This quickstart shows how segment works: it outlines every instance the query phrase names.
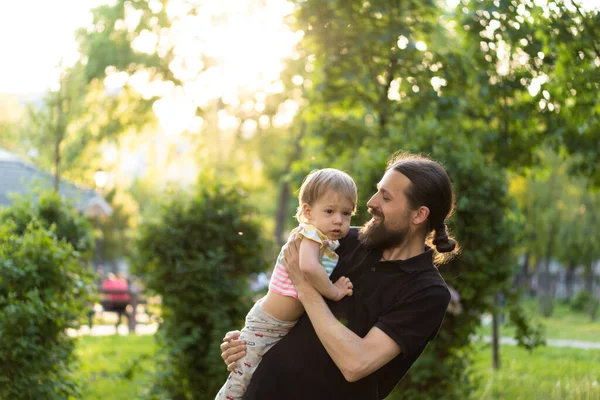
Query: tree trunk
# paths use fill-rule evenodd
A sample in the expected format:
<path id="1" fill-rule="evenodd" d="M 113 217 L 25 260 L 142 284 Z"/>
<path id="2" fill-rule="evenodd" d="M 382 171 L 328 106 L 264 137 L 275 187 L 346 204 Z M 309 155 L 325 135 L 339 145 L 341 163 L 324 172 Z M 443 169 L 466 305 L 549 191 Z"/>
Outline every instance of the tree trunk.
<path id="1" fill-rule="evenodd" d="M 286 239 L 283 235 L 287 213 L 287 207 L 290 196 L 290 192 L 289 183 L 285 178 L 291 170 L 292 163 L 300 158 L 301 150 L 301 141 L 306 132 L 306 123 L 302 121 L 299 133 L 295 140 L 294 146 L 294 150 L 289 157 L 288 162 L 282 174 L 283 177 L 280 186 L 280 192 L 276 215 L 275 238 L 276 242 L 281 246 L 285 243 Z"/>
<path id="2" fill-rule="evenodd" d="M 565 277 L 565 278 L 566 300 L 570 301 L 572 299 L 574 288 L 575 270 L 576 266 L 572 264 L 571 264 L 567 266 Z"/>
<path id="3" fill-rule="evenodd" d="M 549 318 L 553 313 L 555 285 L 552 285 L 549 268 L 557 235 L 556 234 L 560 218 L 560 212 L 558 212 L 549 229 L 550 236 L 547 243 L 543 265 L 542 273 L 540 276 L 540 280 L 539 284 L 541 295 L 539 304 L 542 315 Z"/>
<path id="4" fill-rule="evenodd" d="M 57 137 L 55 141 L 54 170 L 54 181 L 53 185 L 54 189 L 57 193 L 59 192 L 60 178 L 60 163 L 61 159 L 60 154 L 60 139 Z"/>
<path id="5" fill-rule="evenodd" d="M 554 297 L 552 291 L 551 278 L 549 269 L 549 265 L 551 260 L 549 253 L 545 259 L 542 263 L 542 267 L 539 274 L 538 278 L 539 288 L 539 308 L 542 315 L 546 317 L 550 317 L 553 313 Z"/>
<path id="6" fill-rule="evenodd" d="M 499 302 L 499 298 L 497 293 L 494 298 L 495 310 L 492 315 L 492 357 L 493 367 L 496 371 L 500 369 L 499 339 Z"/>
<path id="7" fill-rule="evenodd" d="M 276 221 L 275 234 L 275 239 L 280 247 L 286 242 L 283 236 L 283 231 L 285 226 L 285 222 L 287 214 L 287 205 L 290 197 L 290 193 L 289 184 L 286 180 L 280 183 L 280 192 L 278 204 L 277 209 Z"/>
<path id="8" fill-rule="evenodd" d="M 594 267 L 594 262 L 590 262 L 589 264 L 585 266 L 584 275 L 584 288 L 589 294 L 593 296 L 594 294 Z"/>
<path id="9" fill-rule="evenodd" d="M 61 160 L 60 146 L 65 134 L 65 129 L 64 124 L 65 118 L 63 106 L 62 87 L 58 90 L 58 97 L 56 107 L 57 117 L 56 124 L 54 127 L 54 137 L 55 141 L 54 146 L 54 189 L 58 194 L 60 186 L 60 176 L 61 172 L 60 168 Z"/>
<path id="10" fill-rule="evenodd" d="M 530 287 L 529 263 L 530 261 L 530 253 L 526 252 L 524 255 L 524 259 L 521 265 L 521 269 L 517 279 L 517 286 L 522 293 L 529 293 Z"/>

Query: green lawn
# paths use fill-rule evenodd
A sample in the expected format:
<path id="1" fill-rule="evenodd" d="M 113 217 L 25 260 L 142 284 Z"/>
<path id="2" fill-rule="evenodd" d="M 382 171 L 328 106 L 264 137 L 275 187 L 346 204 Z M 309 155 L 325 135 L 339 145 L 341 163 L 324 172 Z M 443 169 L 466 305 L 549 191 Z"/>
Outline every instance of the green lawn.
<path id="1" fill-rule="evenodd" d="M 501 370 L 493 371 L 491 367 L 490 345 L 476 344 L 474 354 L 475 362 L 470 376 L 479 381 L 479 388 L 472 400 L 502 399 L 511 400 L 600 400 L 600 350 L 581 350 L 577 349 L 544 347 L 536 350 L 532 353 L 512 346 L 501 346 Z M 77 373 L 84 383 L 84 400 L 103 399 L 126 400 L 144 397 L 152 382 L 153 361 L 148 357 L 156 351 L 153 336 L 110 336 L 108 337 L 85 337 L 79 340 L 78 351 L 82 366 Z"/>
<path id="2" fill-rule="evenodd" d="M 157 351 L 153 336 L 106 336 L 104 337 L 84 337 L 79 340 L 77 347 L 77 354 L 81 361 L 77 373 L 83 384 L 83 399 L 90 400 L 95 399 L 128 400 L 142 397 L 150 388 L 154 366 L 152 355 Z"/>
<path id="3" fill-rule="evenodd" d="M 511 346 L 502 346 L 500 352 L 501 356 L 501 369 L 495 372 L 491 367 L 491 351 L 489 346 L 478 344 L 475 356 L 475 362 L 471 376 L 478 379 L 480 384 L 474 399 L 489 400 L 501 399 L 516 400 L 600 400 L 600 350 L 586 350 L 566 348 L 548 347 L 537 349 L 530 353 L 525 350 Z"/>
<path id="4" fill-rule="evenodd" d="M 524 306 L 530 316 L 532 321 L 539 321 L 545 328 L 545 337 L 548 339 L 565 339 L 587 341 L 600 342 L 600 318 L 594 322 L 591 322 L 589 317 L 586 313 L 572 311 L 568 305 L 557 303 L 551 318 L 543 318 L 537 314 L 537 304 L 534 302 L 527 302 Z M 501 336 L 507 336 L 512 337 L 514 328 L 510 326 L 503 325 L 501 328 Z M 478 335 L 491 336 L 491 325 L 481 326 L 478 331 Z"/>

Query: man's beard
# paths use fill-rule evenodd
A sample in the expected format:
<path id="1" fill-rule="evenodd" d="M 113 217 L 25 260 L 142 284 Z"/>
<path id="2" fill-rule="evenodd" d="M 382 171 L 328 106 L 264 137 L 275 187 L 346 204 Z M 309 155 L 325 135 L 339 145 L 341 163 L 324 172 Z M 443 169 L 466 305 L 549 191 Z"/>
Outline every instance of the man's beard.
<path id="1" fill-rule="evenodd" d="M 370 213 L 375 216 L 379 217 L 379 222 L 376 222 L 372 219 L 367 222 L 359 231 L 359 241 L 364 245 L 371 249 L 376 249 L 383 250 L 400 245 L 405 241 L 409 233 L 409 229 L 408 227 L 398 230 L 390 230 L 385 225 L 385 219 L 382 213 L 374 209 L 369 209 Z"/>

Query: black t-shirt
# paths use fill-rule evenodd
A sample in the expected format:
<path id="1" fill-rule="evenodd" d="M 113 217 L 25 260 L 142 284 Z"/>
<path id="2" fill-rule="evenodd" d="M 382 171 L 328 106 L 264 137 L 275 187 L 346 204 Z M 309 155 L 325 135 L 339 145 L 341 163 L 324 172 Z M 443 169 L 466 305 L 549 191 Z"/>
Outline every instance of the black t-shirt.
<path id="1" fill-rule="evenodd" d="M 244 400 L 326 400 L 344 399 L 371 400 L 383 399 L 388 395 L 420 355 L 429 341 L 437 334 L 450 299 L 449 290 L 432 261 L 433 251 L 429 249 L 411 259 L 399 261 L 381 261 L 382 252 L 368 249 L 358 242 L 358 231 L 353 228 L 337 250 L 340 260 L 330 279 L 335 282 L 340 276 L 348 276 L 354 285 L 354 295 L 335 302 L 326 300 L 332 312 L 340 322 L 362 338 L 375 326 L 379 328 L 397 343 L 401 350 L 401 354 L 370 375 L 352 384 L 345 379 L 320 342 L 307 315 L 303 315 L 293 329 L 266 354 L 258 367 L 244 396 Z"/>

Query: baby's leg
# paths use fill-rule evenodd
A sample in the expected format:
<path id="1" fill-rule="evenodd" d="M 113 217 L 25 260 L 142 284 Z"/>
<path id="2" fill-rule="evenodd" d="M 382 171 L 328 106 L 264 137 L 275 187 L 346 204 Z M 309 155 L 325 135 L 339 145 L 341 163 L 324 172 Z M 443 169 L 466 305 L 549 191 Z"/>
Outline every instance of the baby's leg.
<path id="1" fill-rule="evenodd" d="M 250 311 L 246 318 L 246 325 L 241 332 L 240 339 L 245 340 L 247 345 L 246 356 L 238 361 L 236 369 L 230 374 L 226 382 L 217 395 L 215 400 L 241 400 L 245 391 L 251 380 L 253 374 L 265 353 L 281 339 L 295 325 L 295 321 L 292 322 L 279 320 L 271 316 L 264 311 L 259 300 Z"/>

